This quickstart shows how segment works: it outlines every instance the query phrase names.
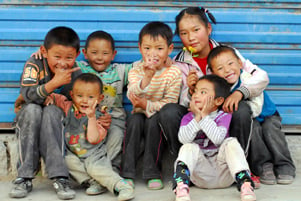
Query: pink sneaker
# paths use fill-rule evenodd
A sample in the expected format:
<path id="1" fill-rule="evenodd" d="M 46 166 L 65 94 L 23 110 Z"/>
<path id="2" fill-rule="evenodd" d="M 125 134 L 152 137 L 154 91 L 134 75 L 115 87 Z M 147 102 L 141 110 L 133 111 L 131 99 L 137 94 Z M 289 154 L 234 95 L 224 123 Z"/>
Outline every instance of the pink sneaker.
<path id="1" fill-rule="evenodd" d="M 178 183 L 176 188 L 175 190 L 176 196 L 176 200 L 174 201 L 191 201 L 189 194 L 189 187 L 188 185 L 183 183 L 184 182 L 179 182 L 181 183 Z"/>
<path id="2" fill-rule="evenodd" d="M 244 182 L 242 186 L 241 187 L 241 201 L 254 201 L 256 200 L 256 196 L 253 190 L 253 187 L 252 187 L 250 182 Z"/>

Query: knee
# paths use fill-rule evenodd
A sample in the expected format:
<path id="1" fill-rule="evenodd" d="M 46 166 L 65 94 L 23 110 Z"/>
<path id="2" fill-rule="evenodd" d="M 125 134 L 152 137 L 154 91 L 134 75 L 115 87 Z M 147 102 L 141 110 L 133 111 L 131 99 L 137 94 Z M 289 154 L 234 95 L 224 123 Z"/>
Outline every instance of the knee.
<path id="1" fill-rule="evenodd" d="M 237 138 L 231 137 L 227 138 L 223 143 L 223 147 L 224 146 L 229 149 L 231 150 L 235 150 L 237 147 L 241 147 L 240 143 L 238 142 Z"/>
<path id="2" fill-rule="evenodd" d="M 244 101 L 240 101 L 238 108 L 238 110 L 233 113 L 232 118 L 233 119 L 243 121 L 247 119 L 250 120 L 251 118 L 251 110 L 249 105 Z"/>
<path id="3" fill-rule="evenodd" d="M 191 152 L 198 153 L 193 151 L 197 148 L 198 148 L 198 145 L 193 143 L 186 143 L 188 144 L 183 144 L 180 149 L 180 152 Z"/>
<path id="4" fill-rule="evenodd" d="M 21 115 L 25 117 L 27 117 L 22 120 L 27 120 L 32 122 L 35 123 L 35 122 L 38 123 L 40 122 L 42 114 L 42 107 L 40 105 L 34 104 L 27 104 L 24 108 Z"/>
<path id="5" fill-rule="evenodd" d="M 52 119 L 56 118 L 60 119 L 61 116 L 62 118 L 63 113 L 61 109 L 54 105 L 50 105 L 43 108 L 43 119 Z"/>
<path id="6" fill-rule="evenodd" d="M 164 121 L 168 120 L 168 121 L 175 118 L 180 115 L 181 116 L 182 116 L 180 111 L 180 105 L 179 105 L 175 103 L 169 103 L 165 105 L 161 108 L 161 109 L 159 113 L 159 121 Z"/>

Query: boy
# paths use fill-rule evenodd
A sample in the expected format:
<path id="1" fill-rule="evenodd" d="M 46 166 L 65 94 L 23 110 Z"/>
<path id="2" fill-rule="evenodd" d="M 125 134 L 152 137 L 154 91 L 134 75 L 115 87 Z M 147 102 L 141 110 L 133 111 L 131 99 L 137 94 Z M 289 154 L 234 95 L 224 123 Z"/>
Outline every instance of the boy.
<path id="1" fill-rule="evenodd" d="M 73 199 L 75 196 L 75 192 L 69 188 L 68 179 L 69 173 L 63 157 L 64 153 L 64 142 L 62 132 L 63 129 L 61 121 L 63 114 L 59 108 L 53 105 L 43 107 L 42 105 L 45 99 L 50 93 L 55 92 L 68 95 L 71 86 L 70 83 L 76 76 L 80 72 L 78 67 L 76 67 L 75 60 L 79 54 L 80 41 L 78 36 L 71 28 L 65 27 L 55 27 L 48 32 L 44 40 L 44 45 L 40 47 L 43 55 L 43 60 L 38 60 L 32 57 L 27 60 L 21 79 L 20 97 L 25 101 L 16 117 L 16 127 L 19 143 L 20 161 L 17 168 L 18 176 L 14 183 L 14 187 L 8 195 L 13 198 L 24 198 L 32 189 L 32 180 L 39 168 L 40 156 L 44 160 L 48 177 L 54 181 L 53 185 L 57 193 L 58 199 Z"/>
<path id="2" fill-rule="evenodd" d="M 90 73 L 85 73 L 80 75 L 75 79 L 71 93 L 72 101 L 68 101 L 66 97 L 58 94 L 51 94 L 46 101 L 45 104 L 54 104 L 63 109 L 66 116 L 64 120 L 65 131 L 65 139 L 68 152 L 65 159 L 71 175 L 81 184 L 94 180 L 109 190 L 113 193 L 118 193 L 118 200 L 129 200 L 134 198 L 134 191 L 132 187 L 123 180 L 117 173 L 113 171 L 110 161 L 106 156 L 107 152 L 104 142 L 107 132 L 101 125 L 97 123 L 97 118 L 103 114 L 95 108 L 99 104 L 103 98 L 102 90 L 103 86 L 102 81 L 97 76 Z M 90 186 L 86 192 L 93 195 L 93 186 Z"/>
<path id="3" fill-rule="evenodd" d="M 108 112 L 111 117 L 111 123 L 109 127 L 106 142 L 108 157 L 111 161 L 114 170 L 119 173 L 121 158 L 121 153 L 123 138 L 125 130 L 125 122 L 126 114 L 123 105 L 123 92 L 124 88 L 128 83 L 128 73 L 132 66 L 131 64 L 119 64 L 117 63 L 111 64 L 117 52 L 115 48 L 114 40 L 109 33 L 102 31 L 95 31 L 88 36 L 83 53 L 88 62 L 80 62 L 79 65 L 83 73 L 92 73 L 100 77 L 104 84 L 104 98 L 99 107 L 106 106 Z"/>
<path id="4" fill-rule="evenodd" d="M 175 65 L 169 66 L 167 63 L 169 56 L 173 49 L 172 39 L 173 35 L 169 26 L 161 22 L 150 22 L 143 27 L 139 34 L 139 49 L 142 55 L 143 60 L 135 63 L 129 74 L 128 96 L 133 105 L 132 115 L 128 117 L 124 146 L 121 174 L 123 177 L 128 178 L 128 182 L 134 185 L 134 181 L 136 170 L 136 163 L 139 157 L 141 141 L 144 140 L 143 178 L 148 180 L 148 188 L 152 190 L 158 189 L 162 189 L 163 185 L 160 172 L 163 146 L 163 137 L 158 122 L 158 115 L 162 107 L 167 103 L 177 103 L 181 84 L 181 72 Z"/>
<path id="5" fill-rule="evenodd" d="M 231 114 L 225 112 L 220 109 L 225 99 L 229 94 L 230 88 L 225 80 L 215 75 L 208 75 L 200 78 L 195 87 L 190 104 L 190 112 L 183 117 L 179 132 L 179 140 L 183 145 L 180 149 L 178 157 L 175 163 L 175 172 L 173 178 L 173 188 L 176 194 L 176 201 L 190 201 L 189 190 L 188 186 L 190 181 L 195 185 L 201 188 L 222 188 L 230 186 L 236 180 L 238 189 L 241 191 L 241 200 L 246 201 L 257 200 L 253 190 L 253 184 L 249 172 L 249 168 L 244 155 L 244 152 L 236 138 L 229 137 L 229 127 L 231 119 Z"/>
<path id="6" fill-rule="evenodd" d="M 265 90 L 260 96 L 248 99 L 248 104 L 249 104 L 253 113 L 253 134 L 250 146 L 250 155 L 249 155 L 251 171 L 260 176 L 260 182 L 266 184 L 289 184 L 293 182 L 295 175 L 295 166 L 291 157 L 284 134 L 281 130 L 281 118 L 277 110 L 275 105 L 269 97 Z M 238 87 L 243 84 L 247 85 L 251 75 L 243 70 L 242 69 L 242 62 L 231 47 L 225 46 L 221 46 L 213 49 L 208 58 L 208 64 L 214 74 L 215 74 L 226 79 L 231 86 L 231 91 L 235 90 Z M 234 107 L 231 104 L 227 107 Z"/>

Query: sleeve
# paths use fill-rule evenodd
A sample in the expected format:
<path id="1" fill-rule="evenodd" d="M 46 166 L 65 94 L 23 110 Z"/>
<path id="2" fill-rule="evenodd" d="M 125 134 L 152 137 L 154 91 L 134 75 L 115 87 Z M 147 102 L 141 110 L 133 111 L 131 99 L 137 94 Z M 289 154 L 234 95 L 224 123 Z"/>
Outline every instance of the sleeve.
<path id="1" fill-rule="evenodd" d="M 244 70 L 252 75 L 251 78 L 244 82 L 237 90 L 241 92 L 243 95 L 245 100 L 246 99 L 250 97 L 255 97 L 260 95 L 267 86 L 269 84 L 269 80 L 268 75 L 265 71 L 259 68 L 259 67 L 248 60 L 246 60 L 236 49 L 236 52 L 243 64 L 243 70 Z"/>
<path id="2" fill-rule="evenodd" d="M 140 68 L 141 68 L 140 62 L 136 62 L 133 64 L 133 68 L 129 71 L 128 78 L 128 89 L 127 94 L 128 96 L 130 92 L 131 93 L 135 94 L 139 96 L 142 96 L 147 92 L 148 88 L 147 86 L 143 91 L 140 87 L 140 84 L 142 80 L 143 76 L 143 75 Z"/>
<path id="3" fill-rule="evenodd" d="M 160 110 L 165 104 L 170 103 L 177 103 L 179 97 L 182 79 L 181 71 L 176 67 L 174 66 L 169 68 L 169 72 L 167 74 L 165 78 L 170 80 L 168 81 L 170 81 L 165 91 L 164 92 L 164 96 L 158 101 L 152 101 L 148 100 L 147 103 L 146 112 L 146 116 L 150 117 L 151 116 Z"/>
<path id="4" fill-rule="evenodd" d="M 218 146 L 221 145 L 221 144 L 227 136 L 229 129 L 230 124 L 232 116 L 231 114 L 225 113 L 216 121 L 216 122 L 208 116 L 207 116 L 200 121 L 199 124 L 200 128 L 206 135 L 214 145 Z"/>
<path id="5" fill-rule="evenodd" d="M 194 113 L 190 112 L 183 116 L 183 117 L 181 121 L 180 127 L 178 135 L 179 140 L 182 144 L 191 143 L 195 138 L 197 134 L 200 130 L 198 124 L 194 118 L 193 114 Z"/>
<path id="6" fill-rule="evenodd" d="M 41 72 L 40 70 L 40 66 L 38 65 L 43 65 L 42 61 L 41 63 L 35 62 L 35 58 L 31 58 L 29 59 L 28 59 L 24 67 L 23 72 L 21 78 L 21 86 L 20 91 L 26 103 L 30 103 L 43 104 L 43 103 L 45 99 L 49 94 L 47 92 L 45 88 L 45 84 L 39 84 L 41 78 L 45 76 L 44 73 L 46 72 Z"/>

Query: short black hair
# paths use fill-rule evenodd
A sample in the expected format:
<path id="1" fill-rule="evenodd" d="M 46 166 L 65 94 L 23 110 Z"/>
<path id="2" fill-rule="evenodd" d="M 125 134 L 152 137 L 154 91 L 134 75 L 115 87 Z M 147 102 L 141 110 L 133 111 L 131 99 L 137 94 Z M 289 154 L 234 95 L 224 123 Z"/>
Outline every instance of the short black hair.
<path id="1" fill-rule="evenodd" d="M 116 50 L 115 49 L 115 43 L 113 37 L 108 33 L 104 31 L 97 31 L 93 32 L 88 36 L 86 41 L 85 48 L 87 51 L 87 47 L 88 47 L 91 40 L 96 39 L 101 39 L 109 41 L 111 43 L 112 51 Z"/>
<path id="2" fill-rule="evenodd" d="M 206 75 L 201 77 L 199 80 L 206 80 L 213 84 L 214 86 L 215 94 L 215 98 L 222 97 L 225 99 L 230 95 L 230 90 L 231 88 L 227 81 L 225 79 L 213 74 L 209 74 L 211 75 Z"/>
<path id="3" fill-rule="evenodd" d="M 139 34 L 139 41 L 140 45 L 142 43 L 142 39 L 145 35 L 149 35 L 153 38 L 156 38 L 160 36 L 166 40 L 167 42 L 167 44 L 169 47 L 172 43 L 173 38 L 173 34 L 171 28 L 166 24 L 162 22 L 158 21 L 154 21 L 146 24 L 141 30 Z"/>
<path id="4" fill-rule="evenodd" d="M 209 68 L 212 72 L 212 60 L 214 59 L 222 53 L 226 52 L 230 52 L 238 59 L 240 59 L 238 55 L 236 54 L 235 49 L 229 46 L 221 44 L 221 45 L 216 47 L 211 50 L 207 58 L 208 69 Z"/>
<path id="5" fill-rule="evenodd" d="M 83 73 L 81 74 L 74 79 L 76 80 L 74 80 L 72 88 L 73 88 L 75 82 L 78 81 L 82 81 L 86 83 L 97 83 L 99 85 L 100 89 L 100 92 L 102 95 L 103 91 L 103 83 L 101 79 L 96 75 L 91 73 Z"/>
<path id="6" fill-rule="evenodd" d="M 68 27 L 60 26 L 52 29 L 48 32 L 44 40 L 44 46 L 46 49 L 47 50 L 51 48 L 54 44 L 66 46 L 75 48 L 77 52 L 79 52 L 80 46 L 80 41 L 79 37 L 75 31 Z"/>

